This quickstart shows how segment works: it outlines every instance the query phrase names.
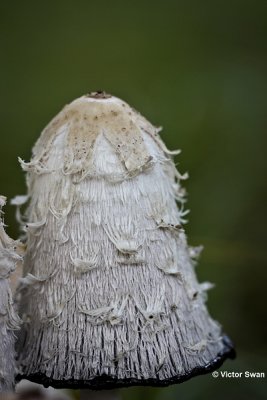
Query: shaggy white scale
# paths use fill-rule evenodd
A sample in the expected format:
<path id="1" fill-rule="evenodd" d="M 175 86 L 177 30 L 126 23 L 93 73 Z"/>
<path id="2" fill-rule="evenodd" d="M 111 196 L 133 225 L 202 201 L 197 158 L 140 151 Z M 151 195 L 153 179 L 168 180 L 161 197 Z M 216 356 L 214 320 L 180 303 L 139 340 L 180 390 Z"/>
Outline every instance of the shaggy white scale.
<path id="1" fill-rule="evenodd" d="M 17 263 L 22 260 L 21 255 L 23 247 L 19 241 L 12 240 L 6 233 L 4 229 L 5 226 L 2 220 L 2 207 L 6 204 L 6 199 L 4 196 L 0 196 L 0 393 L 2 392 L 11 390 L 13 386 L 16 368 L 15 361 L 15 331 L 19 329 L 20 325 L 20 320 L 13 307 L 12 293 L 10 287 L 9 277 L 15 270 Z"/>
<path id="2" fill-rule="evenodd" d="M 134 385 L 167 385 L 216 368 L 225 358 L 233 356 L 232 346 L 223 335 L 220 325 L 209 317 L 205 303 L 209 283 L 199 284 L 194 273 L 195 259 L 200 250 L 189 248 L 182 225 L 185 221 L 184 193 L 179 181 L 184 178 L 176 169 L 171 156 L 177 152 L 169 152 L 158 135 L 158 130 L 122 100 L 104 93 L 94 93 L 75 100 L 61 111 L 44 130 L 33 149 L 33 158 L 28 164 L 20 159 L 22 167 L 27 173 L 28 196 L 16 198 L 14 202 L 18 206 L 30 198 L 24 219 L 17 213 L 26 230 L 27 248 L 24 264 L 24 275 L 18 289 L 21 316 L 23 323 L 18 346 L 20 374 L 17 379 L 24 377 L 55 387 L 86 387 L 103 388 Z"/>

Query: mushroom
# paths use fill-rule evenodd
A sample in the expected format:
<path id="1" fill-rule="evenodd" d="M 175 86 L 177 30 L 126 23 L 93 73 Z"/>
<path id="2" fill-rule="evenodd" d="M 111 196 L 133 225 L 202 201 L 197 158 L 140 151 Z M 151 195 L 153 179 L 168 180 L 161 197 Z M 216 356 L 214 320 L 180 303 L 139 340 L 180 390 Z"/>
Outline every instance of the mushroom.
<path id="1" fill-rule="evenodd" d="M 104 389 L 135 385 L 167 386 L 216 369 L 226 358 L 234 356 L 233 345 L 222 332 L 221 326 L 209 316 L 206 306 L 206 291 L 212 285 L 198 283 L 194 270 L 196 252 L 189 248 L 183 226 L 186 213 L 183 208 L 185 201 L 181 181 L 187 177 L 176 170 L 172 156 L 179 153 L 169 151 L 158 135 L 159 130 L 126 103 L 118 98 L 102 92 L 94 92 L 77 99 L 68 105 L 48 124 L 35 144 L 31 162 L 20 161 L 23 169 L 27 174 L 28 197 L 29 203 L 24 217 L 27 245 L 24 266 L 24 277 L 18 290 L 21 296 L 20 313 L 23 323 L 18 344 L 20 373 L 18 377 L 59 388 L 83 388 Z"/>
<path id="2" fill-rule="evenodd" d="M 9 391 L 13 389 L 16 370 L 15 355 L 15 331 L 19 329 L 20 325 L 20 320 L 14 309 L 13 304 L 10 281 L 10 276 L 15 270 L 16 264 L 22 260 L 22 247 L 21 243 L 10 238 L 6 233 L 4 228 L 5 226 L 2 217 L 2 208 L 6 203 L 6 199 L 4 196 L 0 196 L 0 393 Z"/>

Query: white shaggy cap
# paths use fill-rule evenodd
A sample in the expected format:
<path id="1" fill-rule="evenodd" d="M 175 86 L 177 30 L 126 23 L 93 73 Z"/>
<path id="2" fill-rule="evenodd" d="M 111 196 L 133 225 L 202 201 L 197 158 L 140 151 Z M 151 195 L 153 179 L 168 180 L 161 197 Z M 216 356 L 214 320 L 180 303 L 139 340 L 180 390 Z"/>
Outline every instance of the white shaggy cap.
<path id="1" fill-rule="evenodd" d="M 37 173 L 47 172 L 61 167 L 64 174 L 80 174 L 82 179 L 92 168 L 93 150 L 98 138 L 102 135 L 111 146 L 121 162 L 125 173 L 129 177 L 139 173 L 150 164 L 153 159 L 145 143 L 144 132 L 153 139 L 166 154 L 179 154 L 180 151 L 169 152 L 157 134 L 159 130 L 153 126 L 137 112 L 126 103 L 114 96 L 92 94 L 77 99 L 65 107 L 51 122 L 44 130 L 33 149 L 33 160 L 29 163 L 22 162 L 23 167 L 26 171 L 33 170 Z M 55 157 L 48 165 L 47 161 L 53 145 L 61 146 L 64 150 L 61 154 L 65 159 Z"/>
<path id="2" fill-rule="evenodd" d="M 231 350 L 223 340 L 220 326 L 210 318 L 205 305 L 205 293 L 212 285 L 198 283 L 194 272 L 195 256 L 199 253 L 188 246 L 182 225 L 184 221 L 184 192 L 179 184 L 182 177 L 176 169 L 168 151 L 158 135 L 158 130 L 122 100 L 104 93 L 94 93 L 75 100 L 61 111 L 44 130 L 33 149 L 33 158 L 28 164 L 21 160 L 23 169 L 27 172 L 28 194 L 30 201 L 26 214 L 27 249 L 23 276 L 19 290 L 21 314 L 24 322 L 20 342 L 20 360 L 21 376 L 57 387 L 86 387 L 103 388 L 140 384 L 165 385 L 185 379 L 199 371 L 207 371 L 207 365 L 216 365 L 229 355 Z"/>
<path id="3" fill-rule="evenodd" d="M 6 203 L 6 199 L 4 196 L 0 196 L 0 392 L 13 390 L 12 389 L 16 372 L 15 361 L 15 348 L 14 350 L 15 338 L 14 331 L 19 329 L 20 320 L 14 311 L 9 279 L 10 275 L 15 269 L 17 263 L 22 260 L 20 254 L 18 254 L 22 245 L 17 241 L 12 240 L 6 233 L 4 229 L 4 224 L 1 217 L 2 212 L 2 208 Z"/>

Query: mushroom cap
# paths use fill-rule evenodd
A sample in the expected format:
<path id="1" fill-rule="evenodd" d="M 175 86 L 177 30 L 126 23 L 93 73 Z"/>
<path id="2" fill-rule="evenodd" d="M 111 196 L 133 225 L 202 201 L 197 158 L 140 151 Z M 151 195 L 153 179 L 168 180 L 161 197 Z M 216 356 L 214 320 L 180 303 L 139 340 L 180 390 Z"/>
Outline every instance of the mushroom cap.
<path id="1" fill-rule="evenodd" d="M 159 129 L 155 127 L 149 122 L 144 117 L 125 102 L 114 96 L 109 95 L 104 92 L 93 92 L 93 93 L 80 97 L 64 107 L 60 113 L 53 119 L 43 131 L 33 149 L 33 158 L 31 164 L 39 165 L 41 169 L 45 167 L 50 148 L 64 130 L 68 130 L 65 140 L 64 147 L 64 160 L 63 169 L 64 173 L 69 174 L 82 173 L 88 170 L 92 157 L 93 148 L 97 138 L 102 133 L 115 150 L 127 173 L 132 176 L 138 173 L 150 163 L 152 159 L 144 143 L 142 131 L 147 133 L 161 146 L 164 151 L 168 152 L 165 146 L 158 135 Z"/>
<path id="2" fill-rule="evenodd" d="M 56 387 L 87 387 L 98 389 L 136 385 L 164 386 L 186 380 L 195 375 L 208 372 L 216 368 L 227 358 L 234 356 L 232 345 L 222 333 L 221 328 L 209 315 L 205 305 L 206 291 L 212 287 L 207 283 L 198 284 L 193 267 L 200 249 L 193 251 L 188 245 L 182 226 L 186 212 L 183 208 L 184 200 L 180 180 L 186 177 L 177 171 L 171 155 L 179 152 L 170 152 L 158 136 L 158 129 L 122 100 L 102 92 L 95 92 L 77 99 L 63 108 L 44 130 L 33 149 L 33 157 L 29 163 L 21 162 L 27 173 L 29 204 L 26 214 L 28 220 L 26 228 L 27 248 L 21 289 L 22 295 L 21 312 L 25 317 L 20 342 L 20 364 L 22 377 Z M 17 207 L 28 197 L 15 199 Z"/>

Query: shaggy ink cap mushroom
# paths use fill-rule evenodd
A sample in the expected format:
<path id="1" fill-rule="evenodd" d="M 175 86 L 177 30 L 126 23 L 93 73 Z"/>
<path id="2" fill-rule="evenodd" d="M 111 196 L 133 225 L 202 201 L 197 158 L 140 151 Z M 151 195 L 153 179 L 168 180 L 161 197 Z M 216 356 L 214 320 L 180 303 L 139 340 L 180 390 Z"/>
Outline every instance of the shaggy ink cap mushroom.
<path id="1" fill-rule="evenodd" d="M 25 378 L 41 383 L 46 386 L 103 389 L 135 385 L 167 386 L 216 369 L 228 358 L 234 357 L 233 346 L 218 323 L 211 318 L 206 307 L 207 292 L 212 286 L 209 282 L 199 283 L 194 269 L 200 248 L 189 247 L 183 225 L 186 221 L 185 192 L 180 183 L 187 177 L 177 171 L 171 155 L 180 153 L 169 151 L 158 134 L 159 130 L 125 102 L 104 92 L 94 92 L 71 102 L 48 124 L 35 144 L 31 162 L 20 161 L 23 169 L 27 174 L 27 181 L 29 202 L 25 217 L 27 221 L 27 245 L 22 282 L 23 298 L 20 305 L 20 314 L 27 317 L 20 332 L 19 355 L 20 379 Z"/>

